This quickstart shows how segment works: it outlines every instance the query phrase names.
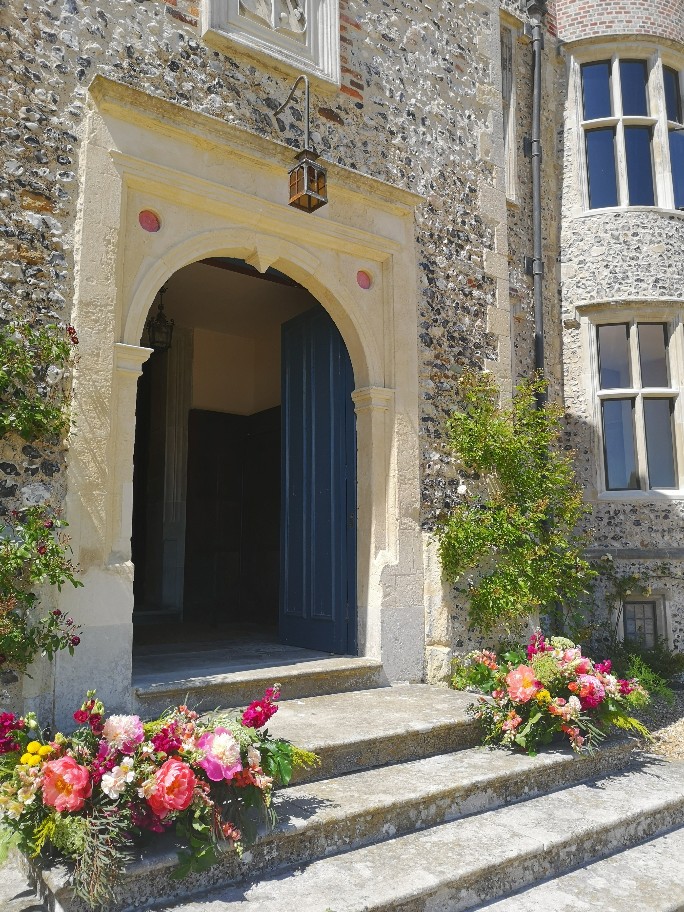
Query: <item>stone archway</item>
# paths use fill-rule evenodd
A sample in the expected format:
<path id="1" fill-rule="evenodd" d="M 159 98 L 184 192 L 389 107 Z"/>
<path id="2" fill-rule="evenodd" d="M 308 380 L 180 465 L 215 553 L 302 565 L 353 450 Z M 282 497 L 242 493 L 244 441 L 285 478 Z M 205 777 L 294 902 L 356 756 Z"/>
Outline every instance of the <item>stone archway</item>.
<path id="1" fill-rule="evenodd" d="M 340 168 L 331 168 L 330 180 L 338 195 L 320 219 L 292 211 L 282 201 L 287 150 L 269 141 L 99 77 L 93 83 L 83 159 L 81 211 L 77 241 L 79 253 L 74 319 L 83 344 L 74 392 L 75 431 L 70 442 L 67 509 L 76 557 L 83 570 L 84 589 L 63 593 L 64 606 L 86 625 L 79 667 L 56 665 L 56 715 L 59 720 L 97 676 L 101 693 L 115 709 L 129 707 L 133 596 L 130 548 L 132 501 L 132 462 L 137 378 L 149 351 L 138 344 L 147 314 L 160 285 L 184 265 L 212 256 L 241 257 L 261 271 L 273 266 L 309 290 L 330 314 L 345 341 L 354 369 L 358 446 L 358 637 L 360 654 L 381 659 L 391 680 L 420 680 L 423 672 L 424 636 L 422 549 L 418 520 L 419 490 L 416 304 L 413 209 L 418 197 Z M 143 209 L 157 213 L 161 228 L 153 234 L 142 229 L 138 216 Z M 356 280 L 361 269 L 372 278 L 367 291 Z"/>

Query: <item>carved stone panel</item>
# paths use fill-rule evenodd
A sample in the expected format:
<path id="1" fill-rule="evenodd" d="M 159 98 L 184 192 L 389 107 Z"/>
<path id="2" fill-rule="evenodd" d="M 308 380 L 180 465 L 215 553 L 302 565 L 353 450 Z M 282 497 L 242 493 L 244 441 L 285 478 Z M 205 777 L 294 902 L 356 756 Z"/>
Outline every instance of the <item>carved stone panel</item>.
<path id="1" fill-rule="evenodd" d="M 207 44 L 230 53 L 238 49 L 261 58 L 268 57 L 274 65 L 284 65 L 287 69 L 339 84 L 340 80 L 339 37 L 339 0 L 205 0 L 202 21 L 202 35 Z"/>

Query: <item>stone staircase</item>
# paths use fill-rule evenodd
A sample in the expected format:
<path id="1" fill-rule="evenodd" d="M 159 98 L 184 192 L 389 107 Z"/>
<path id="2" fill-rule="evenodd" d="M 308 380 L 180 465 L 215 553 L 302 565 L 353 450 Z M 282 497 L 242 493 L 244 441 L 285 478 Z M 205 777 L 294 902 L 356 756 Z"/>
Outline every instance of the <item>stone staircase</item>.
<path id="1" fill-rule="evenodd" d="M 357 673 L 367 686 L 369 673 L 375 686 L 350 691 L 348 669 L 328 670 L 297 683 L 298 698 L 284 701 L 269 730 L 319 754 L 322 765 L 278 793 L 274 801 L 279 820 L 275 830 L 259 839 L 240 859 L 231 852 L 211 871 L 176 882 L 171 876 L 177 853 L 171 840 L 132 863 L 111 911 L 152 908 L 177 912 L 454 912 L 487 908 L 495 912 L 581 912 L 586 909 L 608 912 L 673 912 L 684 907 L 684 764 L 667 763 L 635 753 L 629 740 L 610 741 L 593 757 L 579 757 L 561 747 L 534 758 L 476 747 L 476 731 L 465 710 L 472 696 L 423 685 L 383 686 L 377 668 Z M 82 912 L 66 886 L 66 872 L 58 866 L 41 871 L 41 890 L 50 911 Z M 220 682 L 230 700 L 230 681 Z M 240 680 L 235 687 L 248 688 L 250 681 Z"/>

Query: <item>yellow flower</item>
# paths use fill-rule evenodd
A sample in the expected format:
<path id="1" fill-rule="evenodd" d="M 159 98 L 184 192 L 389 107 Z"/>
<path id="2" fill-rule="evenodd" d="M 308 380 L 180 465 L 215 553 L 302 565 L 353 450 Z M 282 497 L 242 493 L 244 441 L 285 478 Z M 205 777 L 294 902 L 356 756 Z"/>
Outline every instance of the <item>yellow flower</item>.
<path id="1" fill-rule="evenodd" d="M 37 754 L 41 757 L 45 757 L 53 752 L 53 748 L 49 745 L 41 745 Z"/>
<path id="2" fill-rule="evenodd" d="M 20 764 L 32 766 L 36 765 L 40 762 L 40 758 L 36 754 L 25 753 L 20 759 Z"/>
<path id="3" fill-rule="evenodd" d="M 36 754 L 40 751 L 41 746 L 40 742 L 36 741 L 30 741 L 26 748 L 27 753 L 32 754 Z"/>
<path id="4" fill-rule="evenodd" d="M 542 689 L 537 693 L 536 698 L 537 702 L 542 705 L 551 703 L 552 698 L 550 692 L 546 689 Z"/>

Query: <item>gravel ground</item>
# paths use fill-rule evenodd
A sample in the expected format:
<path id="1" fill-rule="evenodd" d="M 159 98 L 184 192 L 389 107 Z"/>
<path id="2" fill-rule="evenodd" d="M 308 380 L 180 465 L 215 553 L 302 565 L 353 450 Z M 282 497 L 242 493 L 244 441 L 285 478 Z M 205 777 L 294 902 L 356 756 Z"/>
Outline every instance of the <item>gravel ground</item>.
<path id="1" fill-rule="evenodd" d="M 651 706 L 648 710 L 639 714 L 639 718 L 649 728 L 653 735 L 654 741 L 646 746 L 650 753 L 655 753 L 670 760 L 684 760 L 684 690 L 676 690 L 674 694 L 674 702 L 670 705 L 660 701 Z"/>

